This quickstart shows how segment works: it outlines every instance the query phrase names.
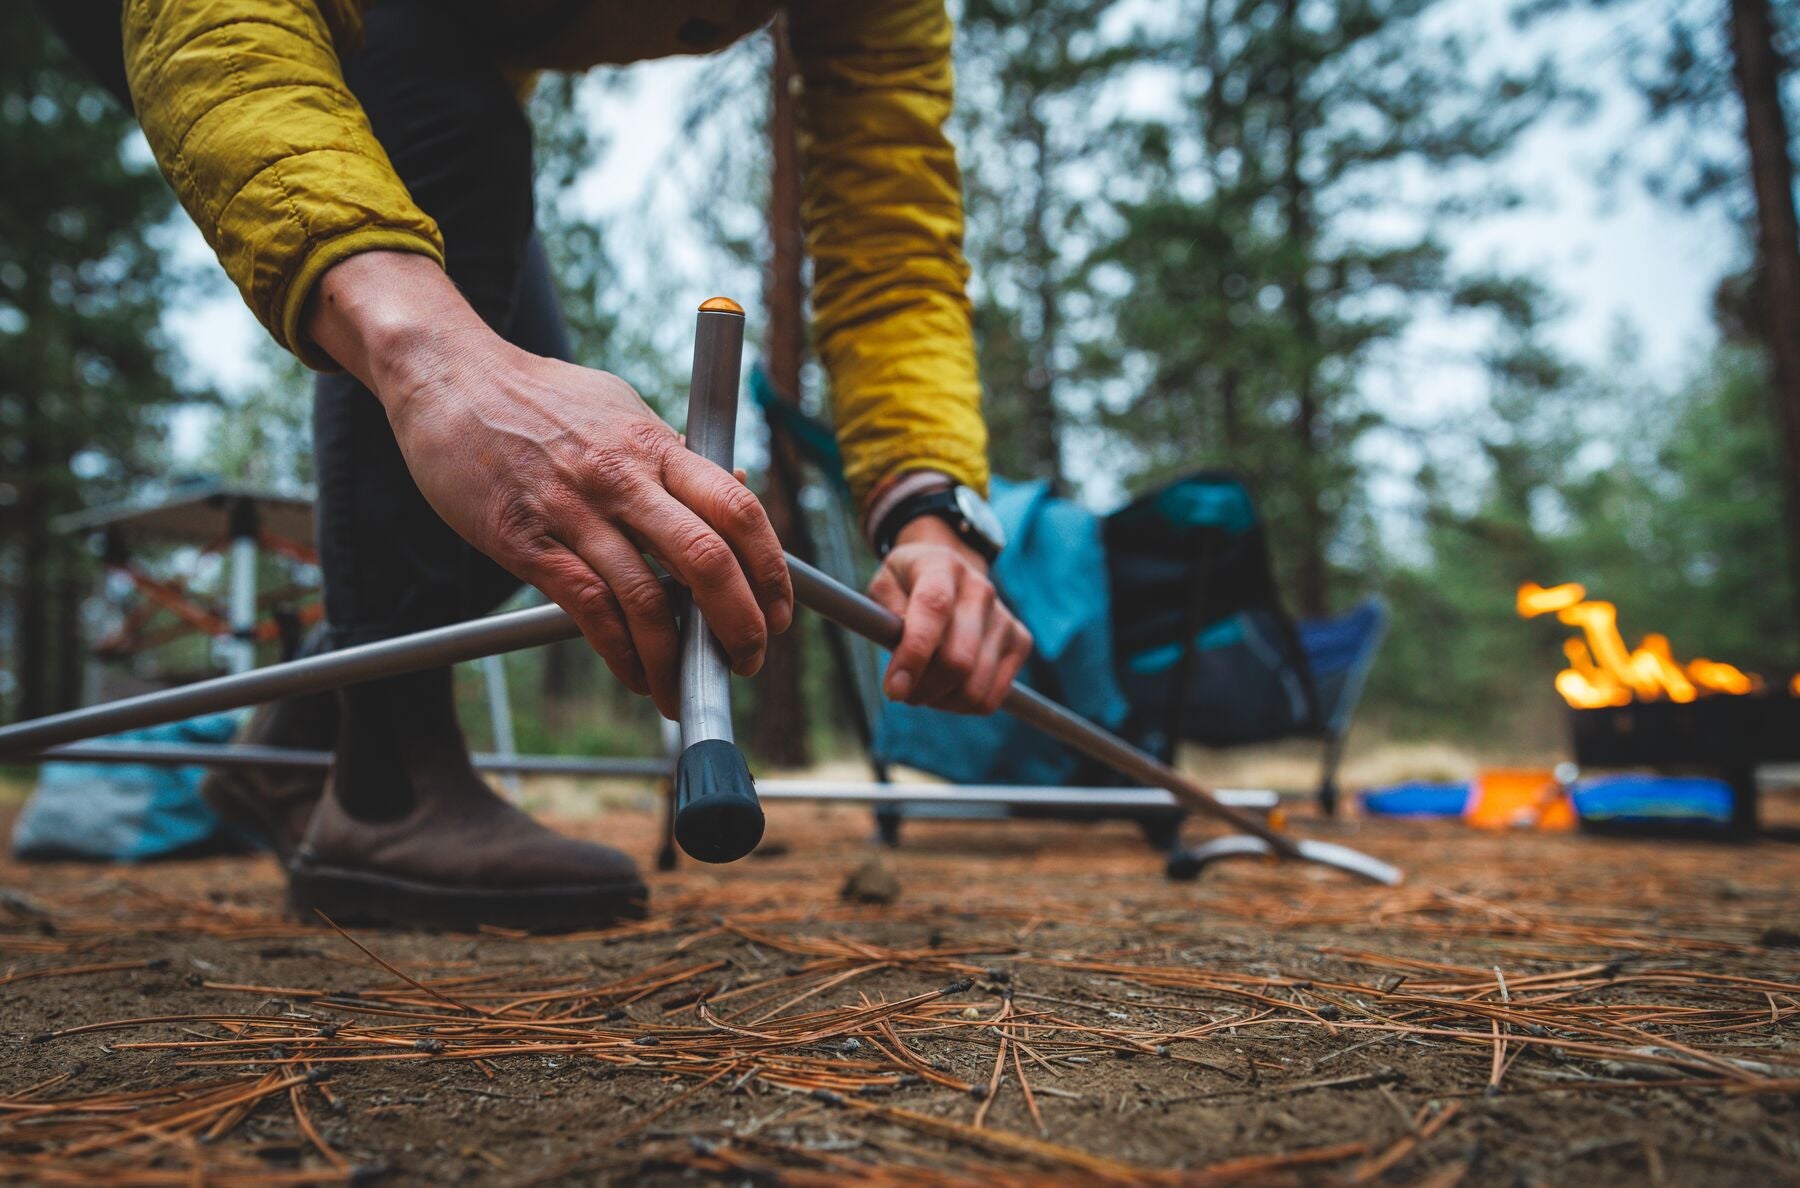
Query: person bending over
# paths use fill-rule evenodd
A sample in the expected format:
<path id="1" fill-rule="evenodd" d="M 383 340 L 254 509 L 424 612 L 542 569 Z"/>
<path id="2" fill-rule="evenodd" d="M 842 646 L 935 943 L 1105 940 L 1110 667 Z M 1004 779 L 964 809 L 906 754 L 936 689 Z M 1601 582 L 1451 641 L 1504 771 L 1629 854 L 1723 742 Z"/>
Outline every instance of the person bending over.
<path id="1" fill-rule="evenodd" d="M 520 102 L 536 72 L 716 51 L 767 23 L 777 6 L 767 0 L 380 0 L 45 0 L 44 11 L 84 63 L 133 105 L 159 165 L 253 312 L 279 343 L 314 369 L 314 459 L 329 647 L 379 640 L 489 613 L 527 581 L 569 612 L 616 678 L 673 717 L 678 706 L 676 615 L 646 556 L 687 585 L 740 675 L 758 671 L 770 636 L 790 626 L 794 604 L 780 545 L 759 502 L 730 474 L 692 454 L 623 377 L 574 364 L 533 217 L 532 131 Z M 942 128 L 952 108 L 951 25 L 941 0 L 796 0 L 785 7 L 802 96 L 805 239 L 814 267 L 815 342 L 829 377 L 835 422 L 865 527 L 886 555 L 869 592 L 906 621 L 884 683 L 889 696 L 957 711 L 991 712 L 1030 650 L 1030 637 L 998 600 L 956 502 L 986 488 L 987 466 L 963 254 L 959 168 Z M 209 796 L 260 825 L 286 863 L 293 907 L 354 904 L 361 919 L 463 929 L 489 921 L 542 930 L 584 927 L 642 911 L 648 893 L 633 860 L 615 849 L 560 837 L 496 796 L 471 768 L 446 668 L 263 707 L 249 729 L 258 743 L 335 749 L 326 778 L 253 772 L 211 779 Z"/>

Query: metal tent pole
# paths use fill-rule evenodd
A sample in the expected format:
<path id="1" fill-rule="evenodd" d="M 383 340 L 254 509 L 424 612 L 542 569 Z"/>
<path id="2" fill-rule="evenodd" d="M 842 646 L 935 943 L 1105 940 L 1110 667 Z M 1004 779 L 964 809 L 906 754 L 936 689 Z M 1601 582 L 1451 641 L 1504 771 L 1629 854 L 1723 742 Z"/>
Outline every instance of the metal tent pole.
<path id="1" fill-rule="evenodd" d="M 35 752 L 64 743 L 215 713 L 476 659 L 493 653 L 519 650 L 581 637 L 578 626 L 561 608 L 552 604 L 501 614 L 202 681 L 0 727 L 0 757 Z"/>
<path id="2" fill-rule="evenodd" d="M 697 605 L 690 603 L 683 627 L 680 663 L 680 717 L 682 750 L 675 769 L 673 836 L 686 853 L 704 862 L 731 862 L 748 854 L 761 839 L 765 823 L 747 764 L 734 739 L 730 699 L 730 668 L 725 654 Z M 714 297 L 703 303 L 698 311 L 686 431 L 686 447 L 728 472 L 732 471 L 745 320 L 742 308 L 728 298 Z"/>
<path id="3" fill-rule="evenodd" d="M 0 728 L 0 758 L 37 751 L 77 740 L 399 674 L 578 637 L 580 631 L 561 609 L 549 604 L 255 670 Z M 1253 816 L 1221 803 L 1195 781 L 1032 690 L 1015 683 L 1002 708 L 1138 782 L 1167 790 L 1184 809 L 1223 821 L 1260 840 L 1274 854 L 1320 861 L 1392 886 L 1403 877 L 1393 866 L 1339 847 L 1288 838 Z M 884 646 L 893 646 L 902 628 L 899 619 L 863 595 L 840 584 L 797 558 L 787 557 L 798 603 Z"/>
<path id="4" fill-rule="evenodd" d="M 85 738 L 472 659 L 488 654 L 574 638 L 580 632 L 562 610 L 553 605 L 518 611 L 229 676 L 0 728 L 0 756 L 36 751 Z M 1168 791 L 1184 809 L 1218 819 L 1264 842 L 1270 851 L 1288 857 L 1320 857 L 1317 842 L 1303 846 L 1252 816 L 1222 804 L 1195 781 L 1032 690 L 1015 683 L 1002 708 L 1137 782 Z M 899 619 L 863 595 L 840 584 L 791 555 L 788 560 L 797 602 L 884 646 L 893 646 L 902 628 Z M 1356 872 L 1378 881 L 1396 883 L 1401 875 L 1392 867 L 1369 858 Z"/>
<path id="5" fill-rule="evenodd" d="M 333 761 L 331 752 L 252 744 L 212 744 L 105 739 L 50 748 L 27 757 L 30 762 L 68 762 L 73 763 L 191 765 L 214 767 L 245 766 L 296 768 L 326 768 Z M 665 759 L 651 758 L 476 753 L 471 757 L 476 768 L 490 772 L 601 777 L 653 778 L 666 776 L 670 767 Z"/>
<path id="6" fill-rule="evenodd" d="M 482 658 L 481 667 L 496 754 L 503 759 L 517 758 L 510 693 L 502 654 L 497 653 Z M 501 767 L 492 770 L 508 772 L 501 779 L 510 800 L 516 803 L 522 798 L 522 787 L 516 771 Z"/>
<path id="7" fill-rule="evenodd" d="M 229 624 L 232 634 L 228 648 L 231 672 L 245 672 L 255 667 L 257 652 L 255 634 L 257 618 L 257 571 L 259 552 L 260 517 L 254 501 L 246 496 L 235 501 L 230 511 L 229 609 Z"/>

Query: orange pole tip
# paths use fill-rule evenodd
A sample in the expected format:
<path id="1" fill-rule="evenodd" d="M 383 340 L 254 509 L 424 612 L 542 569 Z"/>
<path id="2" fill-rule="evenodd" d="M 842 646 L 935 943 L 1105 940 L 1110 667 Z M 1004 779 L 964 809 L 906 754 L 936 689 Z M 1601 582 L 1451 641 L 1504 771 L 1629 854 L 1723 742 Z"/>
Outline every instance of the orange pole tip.
<path id="1" fill-rule="evenodd" d="M 715 296 L 704 301 L 699 307 L 699 312 L 723 312 L 743 316 L 744 310 L 737 302 L 727 297 Z"/>

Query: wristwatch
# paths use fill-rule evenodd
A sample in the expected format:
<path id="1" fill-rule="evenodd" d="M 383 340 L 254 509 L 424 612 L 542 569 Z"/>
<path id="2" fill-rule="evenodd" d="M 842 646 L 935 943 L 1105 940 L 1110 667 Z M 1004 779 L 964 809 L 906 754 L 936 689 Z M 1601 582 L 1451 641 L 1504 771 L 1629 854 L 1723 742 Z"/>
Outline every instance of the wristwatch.
<path id="1" fill-rule="evenodd" d="M 877 556 L 885 557 L 892 549 L 899 533 L 905 525 L 923 516 L 936 516 L 952 526 L 963 540 L 991 563 L 1005 545 L 1005 533 L 1000 521 L 987 501 L 971 488 L 956 484 L 906 497 L 884 516 L 874 535 Z"/>

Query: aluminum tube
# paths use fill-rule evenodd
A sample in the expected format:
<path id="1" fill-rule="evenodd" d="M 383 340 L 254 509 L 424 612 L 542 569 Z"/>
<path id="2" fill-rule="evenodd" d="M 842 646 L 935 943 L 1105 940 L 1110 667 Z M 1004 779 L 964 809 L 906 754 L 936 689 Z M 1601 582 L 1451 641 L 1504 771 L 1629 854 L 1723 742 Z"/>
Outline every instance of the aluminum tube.
<path id="1" fill-rule="evenodd" d="M 33 753 L 57 744 L 375 679 L 573 638 L 580 634 L 572 621 L 554 605 L 504 614 L 150 694 L 0 728 L 0 759 Z M 1320 862 L 1393 885 L 1401 878 L 1398 870 L 1342 846 L 1287 838 L 1256 818 L 1226 804 L 1171 767 L 1038 694 L 1015 683 L 1003 705 L 1005 710 L 1116 770 L 1169 793 L 1180 807 L 1227 822 L 1282 856 Z M 889 649 L 900 639 L 901 621 L 876 603 L 790 555 L 788 559 L 796 602 Z"/>
<path id="2" fill-rule="evenodd" d="M 685 440 L 689 449 L 729 472 L 733 465 L 745 317 L 740 309 L 703 307 L 698 314 Z M 680 715 L 683 749 L 705 740 L 733 741 L 730 701 L 730 668 L 728 659 L 697 607 L 690 606 L 682 637 Z"/>
<path id="3" fill-rule="evenodd" d="M 304 659 L 185 686 L 0 728 L 0 756 L 36 751 L 67 742 L 263 702 L 480 657 L 574 638 L 580 633 L 559 607 L 535 607 Z M 1294 841 L 1251 816 L 1224 805 L 1180 772 L 1043 696 L 1016 684 L 1002 704 L 1006 711 L 1130 778 L 1165 791 L 1189 811 L 1212 816 L 1266 842 L 1285 857 L 1302 857 Z M 787 559 L 796 602 L 889 649 L 900 641 L 900 618 L 791 554 Z"/>
<path id="4" fill-rule="evenodd" d="M 959 804 L 1153 810 L 1181 807 L 1171 794 L 1156 788 L 971 785 L 925 783 L 887 784 L 870 781 L 837 781 L 818 779 L 764 779 L 756 785 L 760 797 L 775 800 L 860 803 Z M 26 758 L 33 763 L 63 762 L 116 765 L 137 764 L 224 767 L 253 766 L 299 769 L 328 767 L 331 752 L 259 745 L 97 740 L 52 748 Z M 673 760 L 654 757 L 608 757 L 477 753 L 472 756 L 476 768 L 487 771 L 594 777 L 667 777 Z M 1279 806 L 1278 794 L 1262 789 L 1215 790 L 1214 795 L 1222 803 L 1247 810 L 1267 812 Z"/>
<path id="5" fill-rule="evenodd" d="M 1267 842 L 1276 851 L 1290 857 L 1300 857 L 1297 845 L 1264 822 L 1223 804 L 1195 782 L 1155 758 L 1034 691 L 1015 682 L 1001 707 L 1006 711 L 1132 779 L 1166 790 L 1186 809 L 1221 819 L 1239 830 Z M 904 626 L 899 618 L 867 597 L 840 584 L 801 560 L 788 556 L 796 602 L 890 649 L 898 644 Z"/>
<path id="6" fill-rule="evenodd" d="M 558 606 L 547 605 L 488 617 L 230 675 L 0 727 L 0 758 L 43 750 L 56 745 L 335 688 L 580 637 L 579 628 Z"/>
<path id="7" fill-rule="evenodd" d="M 1159 788 L 1091 787 L 1040 787 L 1001 785 L 889 784 L 850 781 L 762 779 L 757 782 L 758 795 L 765 800 L 806 801 L 917 805 L 991 805 L 1029 807 L 1134 810 L 1183 809 L 1171 794 Z M 1279 796 L 1273 792 L 1260 790 L 1218 790 L 1213 795 L 1223 804 L 1250 811 L 1267 812 L 1279 807 Z"/>
<path id="8" fill-rule="evenodd" d="M 240 535 L 233 538 L 230 545 L 229 586 L 229 613 L 232 636 L 228 646 L 231 671 L 244 672 L 255 667 L 257 649 L 254 637 L 257 614 L 257 570 L 259 551 L 257 538 L 251 535 Z"/>
<path id="9" fill-rule="evenodd" d="M 1390 886 L 1400 886 L 1405 878 L 1399 868 L 1371 856 L 1338 844 L 1303 838 L 1296 840 L 1297 856 L 1303 859 L 1356 874 L 1371 881 Z M 1196 877 L 1205 867 L 1219 860 L 1237 857 L 1268 857 L 1271 849 L 1263 839 L 1234 835 L 1210 839 L 1197 845 L 1176 851 L 1169 859 L 1169 877 L 1181 879 Z"/>
<path id="10" fill-rule="evenodd" d="M 675 767 L 673 837 L 686 853 L 701 861 L 719 863 L 735 861 L 752 851 L 763 835 L 765 820 L 745 758 L 732 739 L 729 660 L 696 604 L 690 603 L 683 627 L 679 703 L 682 750 Z M 732 469 L 744 327 L 743 309 L 728 298 L 716 297 L 703 302 L 698 312 L 686 436 L 687 448 L 727 471 Z"/>
<path id="11" fill-rule="evenodd" d="M 213 744 L 102 740 L 51 748 L 26 758 L 27 763 L 60 762 L 110 764 L 194 765 L 213 767 L 257 766 L 296 769 L 328 767 L 332 759 L 331 752 L 246 744 Z M 653 757 L 606 757 L 477 753 L 472 756 L 475 767 L 484 771 L 587 777 L 660 778 L 670 775 L 672 761 Z"/>
<path id="12" fill-rule="evenodd" d="M 502 654 L 496 653 L 480 660 L 496 754 L 505 759 L 516 757 L 517 753 L 509 688 Z M 522 789 L 516 773 L 506 775 L 502 782 L 508 797 L 512 802 L 517 803 L 522 795 Z"/>
<path id="13" fill-rule="evenodd" d="M 554 605 L 504 614 L 222 678 L 0 728 L 0 756 L 33 751 L 71 741 L 330 688 L 572 638 L 580 634 L 571 620 Z M 1136 781 L 1168 791 L 1184 808 L 1216 818 L 1265 841 L 1283 856 L 1302 857 L 1295 842 L 1254 818 L 1220 803 L 1190 778 L 1037 693 L 1015 684 L 1002 707 L 1007 711 Z M 901 620 L 871 600 L 790 555 L 788 560 L 797 602 L 888 648 L 900 639 Z"/>
<path id="14" fill-rule="evenodd" d="M 549 605 L 500 615 L 317 656 L 0 728 L 0 756 L 36 751 L 67 742 L 273 700 L 576 637 L 580 631 L 559 607 Z M 1033 691 L 1016 684 L 1002 705 L 1007 711 L 1133 779 L 1169 791 L 1185 809 L 1219 818 L 1290 856 L 1299 856 L 1293 841 L 1253 818 L 1221 804 L 1181 773 Z M 788 561 L 797 602 L 884 647 L 893 648 L 901 635 L 901 620 L 871 600 L 790 555 Z"/>

